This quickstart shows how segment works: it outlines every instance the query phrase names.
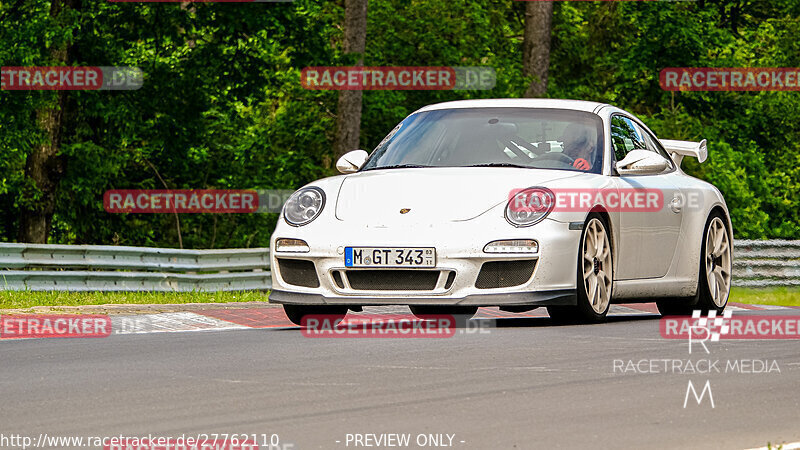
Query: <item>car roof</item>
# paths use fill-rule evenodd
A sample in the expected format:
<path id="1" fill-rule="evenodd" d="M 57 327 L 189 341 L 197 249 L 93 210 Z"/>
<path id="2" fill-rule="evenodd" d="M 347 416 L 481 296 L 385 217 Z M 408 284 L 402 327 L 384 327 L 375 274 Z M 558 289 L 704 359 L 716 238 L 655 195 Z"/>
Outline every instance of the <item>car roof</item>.
<path id="1" fill-rule="evenodd" d="M 601 107 L 609 105 L 602 103 L 577 100 L 551 99 L 510 98 L 504 99 L 487 99 L 465 100 L 453 101 L 429 105 L 419 109 L 417 112 L 436 110 L 464 108 L 484 108 L 505 107 L 528 108 L 564 109 L 589 112 L 597 112 Z"/>

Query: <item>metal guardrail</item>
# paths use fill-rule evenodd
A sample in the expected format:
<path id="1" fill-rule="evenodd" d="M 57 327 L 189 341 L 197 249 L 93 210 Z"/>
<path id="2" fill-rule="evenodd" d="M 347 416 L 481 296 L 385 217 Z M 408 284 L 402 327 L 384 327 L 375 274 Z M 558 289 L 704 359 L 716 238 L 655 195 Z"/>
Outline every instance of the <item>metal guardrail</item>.
<path id="1" fill-rule="evenodd" d="M 761 241 L 745 240 L 735 240 L 734 247 L 733 286 L 750 287 L 789 286 L 800 286 L 800 241 L 774 240 Z"/>
<path id="2" fill-rule="evenodd" d="M 271 288 L 271 276 L 269 270 L 269 250 L 264 248 L 211 250 L 187 250 L 114 246 L 85 246 L 0 243 L 0 289 L 42 291 L 50 290 L 65 291 L 216 291 L 265 290 Z"/>
<path id="3" fill-rule="evenodd" d="M 271 289 L 271 274 L 269 270 L 269 248 L 209 250 L 190 250 L 113 246 L 80 246 L 0 243 L 0 290 L 63 291 L 156 291 L 161 292 L 265 290 Z M 735 286 L 750 287 L 785 286 L 800 286 L 800 241 L 785 241 L 781 240 L 759 241 L 737 240 L 734 244 L 733 282 Z"/>

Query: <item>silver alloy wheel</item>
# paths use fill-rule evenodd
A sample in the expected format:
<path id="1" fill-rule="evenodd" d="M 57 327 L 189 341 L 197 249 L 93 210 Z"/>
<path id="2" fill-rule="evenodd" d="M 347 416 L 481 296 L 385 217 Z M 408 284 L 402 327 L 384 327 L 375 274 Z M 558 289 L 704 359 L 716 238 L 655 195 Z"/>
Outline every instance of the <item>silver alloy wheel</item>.
<path id="1" fill-rule="evenodd" d="M 587 224 L 583 247 L 583 268 L 584 286 L 586 290 L 586 296 L 593 310 L 601 315 L 608 307 L 611 296 L 613 270 L 612 266 L 611 249 L 605 228 L 601 220 L 593 217 Z"/>
<path id="2" fill-rule="evenodd" d="M 719 217 L 714 217 L 707 230 L 705 250 L 705 272 L 710 296 L 716 306 L 721 307 L 726 303 L 730 289 L 731 275 L 731 247 L 728 234 L 724 224 Z"/>

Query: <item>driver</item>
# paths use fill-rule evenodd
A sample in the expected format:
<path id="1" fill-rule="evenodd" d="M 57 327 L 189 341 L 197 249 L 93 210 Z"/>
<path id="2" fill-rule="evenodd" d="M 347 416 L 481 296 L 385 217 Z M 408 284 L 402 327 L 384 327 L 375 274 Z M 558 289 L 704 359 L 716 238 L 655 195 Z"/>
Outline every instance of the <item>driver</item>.
<path id="1" fill-rule="evenodd" d="M 589 135 L 588 128 L 578 123 L 573 123 L 566 127 L 561 140 L 562 142 L 563 153 L 574 159 L 572 166 L 583 171 L 589 171 L 592 167 L 591 161 L 594 161 L 595 151 L 595 144 Z"/>

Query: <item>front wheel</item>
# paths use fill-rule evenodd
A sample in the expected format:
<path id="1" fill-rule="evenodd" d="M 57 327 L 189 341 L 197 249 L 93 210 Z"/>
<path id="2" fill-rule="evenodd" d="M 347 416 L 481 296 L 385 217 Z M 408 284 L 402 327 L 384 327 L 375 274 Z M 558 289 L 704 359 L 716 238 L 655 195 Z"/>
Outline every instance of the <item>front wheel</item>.
<path id="1" fill-rule="evenodd" d="M 348 307 L 332 306 L 325 305 L 321 306 L 315 305 L 291 305 L 287 304 L 283 305 L 284 311 L 289 320 L 296 325 L 301 326 L 305 326 L 303 319 L 308 316 L 321 315 L 332 316 L 332 323 L 337 323 L 342 320 L 343 320 L 347 313 Z"/>
<path id="2" fill-rule="evenodd" d="M 580 322 L 597 323 L 605 320 L 610 306 L 613 284 L 613 266 L 612 249 L 610 235 L 607 225 L 603 217 L 596 213 L 592 213 L 588 217 L 583 229 L 577 266 L 577 306 L 548 306 L 548 313 L 553 320 L 560 322 Z"/>

